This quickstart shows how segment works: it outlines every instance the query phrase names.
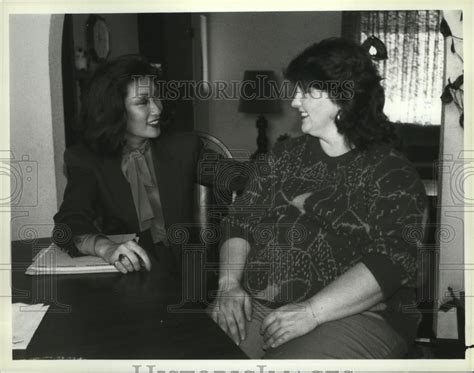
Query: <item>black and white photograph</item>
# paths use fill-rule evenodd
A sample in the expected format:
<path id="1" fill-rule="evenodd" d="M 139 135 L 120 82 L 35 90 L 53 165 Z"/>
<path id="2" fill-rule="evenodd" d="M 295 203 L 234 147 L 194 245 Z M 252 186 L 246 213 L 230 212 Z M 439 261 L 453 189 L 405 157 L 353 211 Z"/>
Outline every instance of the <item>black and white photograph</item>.
<path id="1" fill-rule="evenodd" d="M 472 102 L 472 67 L 472 32 L 472 3 L 460 0 L 443 6 L 424 3 L 366 7 L 345 1 L 332 6 L 321 2 L 297 6 L 213 6 L 75 2 L 19 3 L 5 1 L 3 11 L 3 116 L 0 170 L 2 230 L 2 365 L 4 371 L 116 371 L 146 373 L 185 370 L 189 372 L 234 371 L 259 372 L 427 370 L 472 371 L 472 255 L 469 250 L 472 227 L 474 156 L 470 105 L 464 106 L 465 83 Z"/>

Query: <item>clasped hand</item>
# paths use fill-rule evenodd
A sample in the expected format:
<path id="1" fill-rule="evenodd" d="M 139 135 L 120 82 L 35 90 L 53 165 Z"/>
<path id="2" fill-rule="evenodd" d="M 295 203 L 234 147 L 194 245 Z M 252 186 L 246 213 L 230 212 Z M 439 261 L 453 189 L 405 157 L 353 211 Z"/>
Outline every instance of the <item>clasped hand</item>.
<path id="1" fill-rule="evenodd" d="M 284 305 L 268 314 L 264 319 L 261 325 L 260 333 L 263 337 L 264 341 L 263 349 L 275 348 L 293 339 L 306 334 L 314 329 L 320 324 L 317 319 L 313 311 L 309 302 L 304 302 Z"/>
<path id="2" fill-rule="evenodd" d="M 134 241 L 133 240 L 120 244 L 111 244 L 105 252 L 104 259 L 109 263 L 114 265 L 121 273 L 125 274 L 129 272 L 138 271 L 143 267 L 149 271 L 151 268 L 151 262 L 145 250 Z"/>

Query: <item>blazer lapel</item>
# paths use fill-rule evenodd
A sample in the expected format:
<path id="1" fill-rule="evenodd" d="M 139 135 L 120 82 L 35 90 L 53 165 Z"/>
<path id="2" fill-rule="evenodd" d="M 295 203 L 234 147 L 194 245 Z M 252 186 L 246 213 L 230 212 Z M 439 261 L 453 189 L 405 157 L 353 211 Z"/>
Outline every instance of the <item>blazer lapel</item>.
<path id="1" fill-rule="evenodd" d="M 175 221 L 175 217 L 173 217 L 173 212 L 180 211 L 181 205 L 178 197 L 181 189 L 181 184 L 179 181 L 180 165 L 173 151 L 166 146 L 166 137 L 160 137 L 150 143 L 153 154 L 155 173 L 157 180 L 158 188 L 166 227 L 170 226 Z"/>
<path id="2" fill-rule="evenodd" d="M 117 210 L 124 219 L 128 225 L 132 226 L 137 233 L 139 230 L 138 220 L 130 186 L 123 174 L 121 167 L 121 156 L 111 158 L 105 158 L 104 163 L 104 168 L 103 170 L 104 178 L 113 201 L 116 204 Z"/>

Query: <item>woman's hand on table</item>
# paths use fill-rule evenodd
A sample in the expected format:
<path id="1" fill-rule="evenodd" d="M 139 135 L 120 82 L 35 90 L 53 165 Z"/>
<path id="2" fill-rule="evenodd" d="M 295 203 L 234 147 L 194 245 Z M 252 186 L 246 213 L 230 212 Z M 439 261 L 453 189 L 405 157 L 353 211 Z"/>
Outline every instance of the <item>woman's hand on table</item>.
<path id="1" fill-rule="evenodd" d="M 129 272 L 138 271 L 144 267 L 148 272 L 151 268 L 151 262 L 145 250 L 134 241 L 132 240 L 121 244 L 111 243 L 103 252 L 103 258 L 109 263 L 114 265 L 118 270 L 124 274 Z"/>
<path id="2" fill-rule="evenodd" d="M 285 305 L 275 310 L 266 316 L 263 321 L 261 326 L 260 333 L 263 335 L 264 341 L 263 349 L 267 349 L 271 347 L 275 348 L 295 338 L 306 334 L 314 329 L 320 324 L 317 319 L 313 311 L 309 302 L 298 303 Z"/>
<path id="3" fill-rule="evenodd" d="M 246 337 L 246 320 L 250 322 L 252 309 L 250 295 L 238 284 L 233 284 L 227 288 L 219 291 L 213 308 L 211 311 L 211 317 L 234 341 L 238 346 Z"/>

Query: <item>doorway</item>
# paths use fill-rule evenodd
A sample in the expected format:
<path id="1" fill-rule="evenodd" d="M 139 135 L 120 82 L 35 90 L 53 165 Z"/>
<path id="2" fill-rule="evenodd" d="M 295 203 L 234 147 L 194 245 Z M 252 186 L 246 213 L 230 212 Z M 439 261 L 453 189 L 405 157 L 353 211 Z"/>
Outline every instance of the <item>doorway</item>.
<path id="1" fill-rule="evenodd" d="M 124 54 L 142 54 L 152 63 L 161 65 L 164 79 L 177 82 L 192 81 L 193 77 L 193 50 L 194 30 L 192 26 L 192 15 L 188 13 L 144 13 L 140 14 L 94 14 L 103 19 L 107 27 L 109 35 L 109 52 L 106 61 Z M 78 142 L 80 138 L 77 129 L 81 100 L 81 94 L 96 65 L 92 63 L 87 63 L 87 69 L 81 68 L 84 64 L 78 63 L 78 49 L 82 49 L 85 53 L 85 58 L 90 59 L 90 47 L 87 36 L 87 25 L 90 14 L 65 14 L 62 42 L 63 105 L 64 103 L 65 132 L 66 148 Z M 173 101 L 170 106 L 173 113 L 173 123 L 169 130 L 175 132 L 190 131 L 194 129 L 194 105 L 192 99 L 179 99 Z M 183 97 L 183 92 L 181 92 L 179 97 Z"/>

